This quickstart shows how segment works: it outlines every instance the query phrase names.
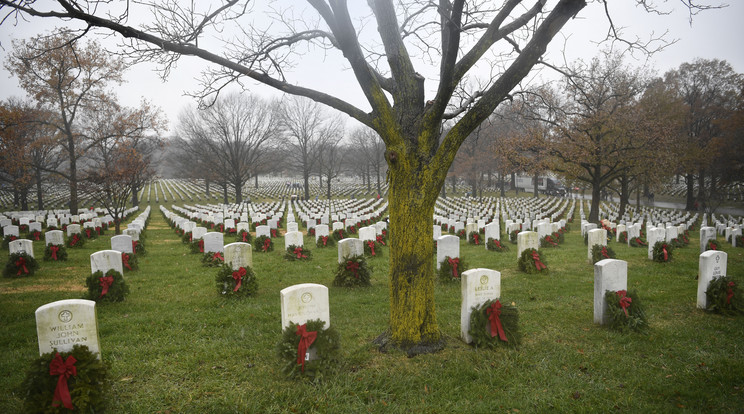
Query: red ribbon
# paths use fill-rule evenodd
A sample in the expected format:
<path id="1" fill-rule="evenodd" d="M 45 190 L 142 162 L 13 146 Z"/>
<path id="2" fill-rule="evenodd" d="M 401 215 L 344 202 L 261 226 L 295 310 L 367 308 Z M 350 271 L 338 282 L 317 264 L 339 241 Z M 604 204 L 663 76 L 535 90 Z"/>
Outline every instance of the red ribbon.
<path id="1" fill-rule="evenodd" d="M 76 232 L 74 235 L 73 233 L 72 239 L 71 246 L 75 246 L 79 241 L 79 236 Z"/>
<path id="2" fill-rule="evenodd" d="M 77 375 L 77 370 L 74 365 L 77 360 L 71 355 L 64 361 L 58 352 L 50 365 L 50 376 L 59 376 L 59 378 L 54 393 L 52 406 L 57 407 L 61 401 L 64 407 L 71 410 L 74 409 L 71 398 L 68 386 L 68 377 Z"/>
<path id="3" fill-rule="evenodd" d="M 451 267 L 453 278 L 459 278 L 458 270 L 459 258 L 447 258 L 448 262 Z"/>
<path id="4" fill-rule="evenodd" d="M 376 241 L 382 245 L 386 245 L 385 243 L 382 235 L 378 235 L 377 237 L 376 235 Z"/>
<path id="5" fill-rule="evenodd" d="M 298 346 L 297 363 L 302 365 L 302 371 L 304 371 L 305 359 L 305 355 L 308 349 L 313 343 L 317 336 L 317 331 L 313 331 L 309 332 L 306 331 L 306 324 L 302 324 L 297 327 L 296 335 L 300 336 L 300 340 Z"/>
<path id="6" fill-rule="evenodd" d="M 295 255 L 296 253 L 297 259 L 306 258 L 307 258 L 307 256 L 302 254 L 303 250 L 303 248 L 301 247 L 297 247 L 294 249 L 294 253 Z"/>
<path id="7" fill-rule="evenodd" d="M 102 289 L 100 297 L 102 297 L 108 293 L 108 291 L 109 287 L 113 284 L 114 280 L 113 276 L 104 276 L 99 278 L 99 282 Z"/>
<path id="8" fill-rule="evenodd" d="M 360 266 L 358 262 L 352 261 L 347 261 L 346 270 L 352 271 L 355 277 L 355 278 L 359 279 L 358 270 Z"/>
<path id="9" fill-rule="evenodd" d="M 40 234 L 42 233 L 38 232 L 34 232 L 33 235 L 35 241 L 39 241 L 40 239 Z"/>
<path id="10" fill-rule="evenodd" d="M 494 242 L 496 246 L 500 249 L 502 249 L 502 247 L 499 240 L 495 240 Z"/>
<path id="11" fill-rule="evenodd" d="M 617 293 L 619 297 L 620 298 L 619 303 L 621 307 L 624 311 L 626 315 L 626 317 L 630 317 L 629 316 L 627 308 L 631 305 L 632 299 L 631 298 L 626 296 L 628 291 L 624 290 L 619 290 L 621 291 L 617 291 Z"/>
<path id="12" fill-rule="evenodd" d="M 366 243 L 369 248 L 370 248 L 371 254 L 373 256 L 375 256 L 375 249 L 374 251 L 375 243 L 372 241 L 367 241 Z"/>
<path id="13" fill-rule="evenodd" d="M 244 267 L 240 267 L 238 270 L 233 272 L 232 275 L 233 279 L 236 281 L 236 285 L 233 291 L 236 292 L 238 291 L 242 284 L 242 279 L 247 273 L 246 269 Z"/>
<path id="14" fill-rule="evenodd" d="M 328 240 L 328 236 L 321 236 L 321 240 L 322 240 L 324 248 L 326 245 Z"/>
<path id="15" fill-rule="evenodd" d="M 267 239 L 264 239 L 263 245 L 262 247 L 264 252 L 267 252 L 270 245 L 271 241 L 269 238 L 265 238 Z"/>
<path id="16" fill-rule="evenodd" d="M 26 266 L 26 261 L 25 257 L 20 256 L 17 260 L 16 259 L 15 266 L 19 268 L 17 275 L 21 275 L 21 273 L 28 274 L 29 272 Z"/>
<path id="17" fill-rule="evenodd" d="M 606 247 L 602 247 L 601 253 L 603 257 L 610 259 L 608 258 L 610 258 L 608 254 L 607 248 Z"/>
<path id="18" fill-rule="evenodd" d="M 244 231 L 240 232 L 242 233 L 242 240 L 243 242 L 247 242 L 247 237 L 248 233 Z"/>
<path id="19" fill-rule="evenodd" d="M 551 236 L 547 235 L 549 236 L 546 236 L 546 241 L 552 245 L 555 246 L 557 245 L 557 243 L 553 241 Z"/>
<path id="20" fill-rule="evenodd" d="M 535 264 L 537 270 L 540 271 L 544 269 L 547 269 L 547 266 L 541 262 L 538 251 L 534 251 L 533 253 L 532 251 L 532 257 Z"/>
<path id="21" fill-rule="evenodd" d="M 500 341 L 508 342 L 499 317 L 501 313 L 502 304 L 497 300 L 488 307 L 486 311 L 490 322 L 491 336 L 493 337 L 498 334 Z"/>
<path id="22" fill-rule="evenodd" d="M 86 236 L 86 237 L 90 238 L 91 236 L 91 232 L 89 228 L 87 228 L 86 230 L 85 228 Z"/>
<path id="23" fill-rule="evenodd" d="M 129 263 L 129 254 L 125 253 L 122 253 L 122 262 L 125 267 L 130 270 L 132 270 L 132 269 Z"/>
<path id="24" fill-rule="evenodd" d="M 727 297 L 726 302 L 727 300 L 727 304 L 730 304 L 731 300 L 732 299 L 734 295 L 733 288 L 735 285 L 736 284 L 732 281 L 728 283 Z"/>
<path id="25" fill-rule="evenodd" d="M 713 250 L 717 250 L 716 246 L 710 241 L 709 242 L 709 249 Z"/>
<path id="26" fill-rule="evenodd" d="M 58 261 L 57 255 L 58 249 L 59 251 L 59 246 L 53 245 L 50 246 L 51 258 L 56 261 L 57 259 Z"/>
<path id="27" fill-rule="evenodd" d="M 474 239 L 476 245 L 479 245 L 479 235 L 478 233 L 474 233 L 473 235 Z"/>
<path id="28" fill-rule="evenodd" d="M 277 230 L 275 229 L 270 229 L 271 235 L 271 237 L 277 237 Z"/>
<path id="29" fill-rule="evenodd" d="M 668 261 L 668 253 L 666 248 L 667 246 L 668 245 L 664 244 L 662 245 L 662 249 L 664 257 L 664 261 Z"/>
<path id="30" fill-rule="evenodd" d="M 224 262 L 224 259 L 221 253 L 219 252 L 213 253 L 212 260 L 218 260 Z"/>
<path id="31" fill-rule="evenodd" d="M 136 253 L 138 242 L 138 241 L 133 240 L 132 243 L 132 249 L 134 253 Z"/>
<path id="32" fill-rule="evenodd" d="M 200 239 L 198 243 L 199 249 L 199 250 L 202 254 L 204 251 L 204 243 L 203 239 Z"/>

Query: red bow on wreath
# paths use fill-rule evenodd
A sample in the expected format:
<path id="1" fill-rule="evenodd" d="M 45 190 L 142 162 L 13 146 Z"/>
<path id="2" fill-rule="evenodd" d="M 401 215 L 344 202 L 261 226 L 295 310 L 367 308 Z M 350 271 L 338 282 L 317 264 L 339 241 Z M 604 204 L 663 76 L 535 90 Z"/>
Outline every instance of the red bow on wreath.
<path id="1" fill-rule="evenodd" d="M 459 278 L 458 267 L 459 262 L 459 258 L 447 258 L 448 262 L 451 267 L 452 273 L 453 278 Z"/>
<path id="2" fill-rule="evenodd" d="M 355 277 L 355 278 L 359 279 L 358 271 L 360 266 L 358 262 L 352 261 L 347 261 L 346 270 L 352 271 Z"/>
<path id="3" fill-rule="evenodd" d="M 307 256 L 303 254 L 303 248 L 301 247 L 296 247 L 294 250 L 294 254 L 296 254 L 297 258 L 297 259 L 306 258 L 307 258 Z"/>
<path id="4" fill-rule="evenodd" d="M 539 254 L 537 251 L 532 251 L 532 256 L 535 266 L 538 271 L 540 271 L 544 269 L 547 269 L 547 266 L 543 263 L 541 262 Z"/>
<path id="5" fill-rule="evenodd" d="M 734 295 L 733 288 L 735 285 L 736 284 L 732 281 L 731 280 L 728 284 L 727 294 L 727 298 L 726 300 L 727 304 L 730 304 L 732 299 Z"/>
<path id="6" fill-rule="evenodd" d="M 71 245 L 74 246 L 78 243 L 80 239 L 78 234 L 76 232 L 72 237 L 72 241 Z"/>
<path id="7" fill-rule="evenodd" d="M 86 236 L 86 237 L 90 238 L 91 236 L 91 231 L 88 227 L 86 230 L 85 228 Z"/>
<path id="8" fill-rule="evenodd" d="M 138 241 L 134 240 L 132 242 L 132 249 L 135 254 L 137 249 L 138 243 Z"/>
<path id="9" fill-rule="evenodd" d="M 385 243 L 382 235 L 378 235 L 377 237 L 376 235 L 376 241 L 382 245 L 384 246 L 386 245 Z"/>
<path id="10" fill-rule="evenodd" d="M 473 235 L 475 244 L 478 245 L 479 245 L 479 235 L 478 233 L 474 233 Z"/>
<path id="11" fill-rule="evenodd" d="M 490 323 L 491 334 L 492 338 L 498 334 L 500 341 L 508 342 L 499 317 L 501 312 L 502 305 L 498 299 L 497 301 L 493 303 L 486 309 Z"/>
<path id="12" fill-rule="evenodd" d="M 217 260 L 224 262 L 224 258 L 220 252 L 215 252 L 212 257 L 212 261 Z"/>
<path id="13" fill-rule="evenodd" d="M 242 231 L 242 240 L 243 242 L 247 242 L 247 237 L 248 233 L 244 231 Z"/>
<path id="14" fill-rule="evenodd" d="M 21 256 L 16 260 L 15 265 L 19 269 L 17 273 L 18 276 L 22 275 L 21 274 L 21 273 L 28 274 L 29 272 L 26 266 L 26 258 Z"/>
<path id="15" fill-rule="evenodd" d="M 34 232 L 33 235 L 35 241 L 39 241 L 40 239 L 40 232 Z"/>
<path id="16" fill-rule="evenodd" d="M 608 259 L 610 258 L 608 254 L 607 248 L 603 246 L 601 252 L 601 253 L 603 257 Z"/>
<path id="17" fill-rule="evenodd" d="M 267 252 L 270 246 L 271 240 L 268 238 L 264 239 L 264 240 L 262 248 L 264 252 Z"/>
<path id="18" fill-rule="evenodd" d="M 496 246 L 500 249 L 502 248 L 502 245 L 501 245 L 499 240 L 495 240 L 494 242 Z"/>
<path id="19" fill-rule="evenodd" d="M 300 336 L 300 340 L 298 346 L 297 363 L 302 365 L 302 371 L 304 371 L 305 361 L 305 355 L 308 349 L 313 343 L 317 336 L 317 331 L 312 331 L 310 332 L 306 331 L 306 324 L 302 324 L 297 327 L 296 335 Z"/>
<path id="20" fill-rule="evenodd" d="M 99 297 L 102 297 L 108 293 L 108 290 L 112 284 L 113 284 L 114 280 L 113 276 L 104 276 L 99 278 L 99 283 L 101 287 L 101 293 Z"/>
<path id="21" fill-rule="evenodd" d="M 246 269 L 244 267 L 240 267 L 238 270 L 233 272 L 232 275 L 233 279 L 236 281 L 236 285 L 233 291 L 236 292 L 239 290 L 242 284 L 242 279 L 247 273 Z"/>
<path id="22" fill-rule="evenodd" d="M 662 248 L 664 259 L 664 261 L 668 261 L 668 256 L 667 245 L 663 243 Z"/>
<path id="23" fill-rule="evenodd" d="M 50 365 L 50 376 L 59 376 L 59 378 L 54 392 L 52 406 L 57 407 L 61 401 L 64 407 L 71 410 L 74 409 L 71 398 L 68 386 L 68 377 L 77 375 L 77 370 L 74 365 L 77 360 L 71 355 L 64 361 L 58 352 Z"/>
<path id="24" fill-rule="evenodd" d="M 717 250 L 717 249 L 715 245 L 712 241 L 709 241 L 709 249 L 713 250 Z"/>
<path id="25" fill-rule="evenodd" d="M 374 251 L 375 243 L 372 241 L 366 241 L 367 246 L 370 248 L 371 254 L 373 256 L 375 256 L 375 249 Z"/>
<path id="26" fill-rule="evenodd" d="M 132 270 L 132 269 L 129 263 L 129 255 L 126 253 L 122 253 L 122 259 L 123 267 L 124 265 L 127 269 Z"/>
<path id="27" fill-rule="evenodd" d="M 58 261 L 57 255 L 58 250 L 59 252 L 59 246 L 53 245 L 50 246 L 51 258 L 56 261 L 57 259 Z"/>
<path id="28" fill-rule="evenodd" d="M 321 238 L 324 248 L 326 245 L 328 240 L 328 236 L 321 236 Z"/>
<path id="29" fill-rule="evenodd" d="M 630 306 L 632 302 L 632 298 L 625 296 L 627 295 L 627 291 L 625 290 L 621 290 L 616 292 L 619 297 L 619 303 L 626 315 L 626 317 L 629 317 L 628 310 L 627 310 L 629 306 Z"/>
<path id="30" fill-rule="evenodd" d="M 200 239 L 198 243 L 198 245 L 200 253 L 203 253 L 204 251 L 204 243 L 203 239 Z"/>

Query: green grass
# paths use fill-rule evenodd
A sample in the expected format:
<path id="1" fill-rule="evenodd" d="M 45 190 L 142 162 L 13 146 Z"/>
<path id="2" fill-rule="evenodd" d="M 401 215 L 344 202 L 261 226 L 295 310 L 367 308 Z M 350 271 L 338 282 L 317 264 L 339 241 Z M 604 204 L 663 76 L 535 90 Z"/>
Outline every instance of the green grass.
<path id="1" fill-rule="evenodd" d="M 269 254 L 254 252 L 254 269 L 259 279 L 258 296 L 244 300 L 227 300 L 218 296 L 214 282 L 217 269 L 202 267 L 199 260 L 167 225 L 156 207 L 147 231 L 147 256 L 141 258 L 139 271 L 124 274 L 132 291 L 124 303 L 97 305 L 102 353 L 113 383 L 109 412 L 217 412 L 381 412 L 472 413 L 561 411 L 566 412 L 740 412 L 744 404 L 744 318 L 708 314 L 695 308 L 698 257 L 697 236 L 689 246 L 675 251 L 673 263 L 661 264 L 648 261 L 644 250 L 611 243 L 618 258 L 629 261 L 628 288 L 635 289 L 645 302 L 650 324 L 649 334 L 622 335 L 593 324 L 593 266 L 586 261 L 586 249 L 576 222 L 561 248 L 544 249 L 550 274 L 526 275 L 517 270 L 516 245 L 507 253 L 488 252 L 481 246 L 461 245 L 461 256 L 473 267 L 498 269 L 502 275 L 502 301 L 513 302 L 519 307 L 523 346 L 518 350 L 476 350 L 459 340 L 460 285 L 436 283 L 437 317 L 447 344 L 442 352 L 409 358 L 403 352 L 379 353 L 370 342 L 386 329 L 389 301 L 387 274 L 389 250 L 373 260 L 372 288 L 360 289 L 332 288 L 337 248 L 317 249 L 311 237 L 304 239 L 314 254 L 310 262 L 283 260 L 283 239 L 276 241 L 276 250 Z M 111 232 L 79 249 L 69 249 L 70 261 L 58 263 L 42 262 L 38 274 L 28 279 L 0 279 L 0 322 L 5 330 L 1 338 L 0 413 L 21 412 L 22 398 L 17 389 L 30 362 L 38 356 L 34 312 L 37 307 L 59 299 L 82 298 L 91 253 L 108 248 Z M 290 285 L 308 282 L 329 285 L 331 322 L 342 335 L 342 362 L 338 374 L 317 384 L 285 379 L 274 350 L 281 332 L 279 291 Z M 744 272 L 744 249 L 724 248 L 729 253 L 728 274 L 739 278 Z M 40 258 L 43 244 L 35 243 L 36 254 Z M 8 258 L 4 251 L 0 265 Z"/>

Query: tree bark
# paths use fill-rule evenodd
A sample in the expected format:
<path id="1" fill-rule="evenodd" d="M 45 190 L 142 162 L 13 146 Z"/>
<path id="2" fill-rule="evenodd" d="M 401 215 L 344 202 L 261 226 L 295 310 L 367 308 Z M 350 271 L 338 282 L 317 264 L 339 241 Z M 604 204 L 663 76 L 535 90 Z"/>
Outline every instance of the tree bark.
<path id="1" fill-rule="evenodd" d="M 135 207 L 139 206 L 139 199 L 138 195 L 139 189 L 137 185 L 135 184 L 136 185 L 132 185 L 132 198 L 131 203 L 132 201 L 132 206 Z"/>
<path id="2" fill-rule="evenodd" d="M 534 182 L 533 192 L 533 196 L 536 198 L 539 197 L 539 176 L 536 172 L 533 178 Z"/>
<path id="3" fill-rule="evenodd" d="M 588 218 L 589 223 L 598 223 L 599 219 L 599 207 L 601 199 L 601 191 L 602 189 L 600 179 L 601 174 L 600 167 L 594 167 L 594 172 L 592 181 L 592 197 L 589 217 Z"/>
<path id="4" fill-rule="evenodd" d="M 240 180 L 236 180 L 233 184 L 235 188 L 236 200 L 234 202 L 238 204 L 242 202 L 242 181 Z"/>
<path id="5" fill-rule="evenodd" d="M 38 167 L 36 170 L 36 176 L 37 198 L 37 210 L 43 210 L 43 201 L 42 180 L 42 176 L 41 171 Z"/>
<path id="6" fill-rule="evenodd" d="M 622 217 L 625 213 L 626 208 L 628 203 L 629 197 L 628 190 L 629 192 L 629 180 L 627 175 L 623 174 L 620 179 L 621 190 L 620 193 L 620 197 L 619 216 Z"/>
<path id="7" fill-rule="evenodd" d="M 694 174 L 689 173 L 684 176 L 686 184 L 686 205 L 685 209 L 689 211 L 694 210 L 695 199 L 694 194 Z"/>

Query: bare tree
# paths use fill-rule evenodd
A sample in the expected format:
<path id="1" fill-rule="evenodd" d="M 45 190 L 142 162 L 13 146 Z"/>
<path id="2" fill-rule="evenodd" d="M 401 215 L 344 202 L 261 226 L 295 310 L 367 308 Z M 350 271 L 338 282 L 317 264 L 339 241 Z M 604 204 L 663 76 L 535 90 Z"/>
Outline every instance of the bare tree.
<path id="1" fill-rule="evenodd" d="M 348 149 L 341 145 L 342 136 L 340 134 L 336 136 L 330 136 L 321 143 L 321 148 L 319 152 L 318 164 L 319 174 L 320 178 L 325 178 L 326 192 L 327 199 L 330 200 L 332 196 L 332 181 L 338 177 L 343 167 L 343 162 Z"/>
<path id="2" fill-rule="evenodd" d="M 507 0 L 492 7 L 490 2 L 458 0 L 422 1 L 369 0 L 367 11 L 341 0 L 308 0 L 309 10 L 293 2 L 268 5 L 269 12 L 250 22 L 249 13 L 259 13 L 248 1 L 230 0 L 215 8 L 195 1 L 186 7 L 176 3 L 125 2 L 120 10 L 108 2 L 57 1 L 53 10 L 25 0 L 0 0 L 7 14 L 68 19 L 111 30 L 124 36 L 124 51 L 137 58 L 159 61 L 166 74 L 182 55 L 192 55 L 216 64 L 203 80 L 203 89 L 195 94 L 210 100 L 227 84 L 248 78 L 289 94 L 303 96 L 344 113 L 376 131 L 385 143 L 389 182 L 390 240 L 390 329 L 378 342 L 395 344 L 416 353 L 441 347 L 441 335 L 436 317 L 431 236 L 434 204 L 460 144 L 480 125 L 541 60 L 547 46 L 566 23 L 586 6 L 586 0 L 558 0 L 549 4 L 544 0 Z M 310 46 L 345 59 L 365 98 L 365 109 L 329 93 L 294 83 L 291 70 Z M 478 89 L 467 89 L 468 81 L 481 67 L 491 67 L 492 74 Z M 201 41 L 211 33 L 223 33 L 229 25 L 236 25 L 235 37 L 216 36 L 227 40 L 223 45 Z M 139 17 L 152 12 L 153 20 L 137 28 L 127 25 L 128 17 L 136 13 Z M 427 66 L 438 82 L 430 88 L 426 85 L 426 70 L 416 68 Z M 619 37 L 619 29 L 610 18 L 609 41 Z M 628 46 L 647 50 L 654 46 L 629 40 Z M 648 10 L 655 10 L 651 0 L 638 0 Z M 444 121 L 451 120 L 452 125 L 441 140 Z M 302 16 L 294 20 L 282 16 Z M 693 9 L 700 7 L 684 2 Z M 599 8 L 607 2 L 596 2 Z"/>
<path id="3" fill-rule="evenodd" d="M 372 129 L 365 127 L 359 127 L 352 131 L 351 136 L 351 148 L 358 154 L 353 163 L 365 162 L 365 167 L 371 168 L 375 175 L 377 194 L 382 195 L 382 182 L 387 165 L 385 159 L 385 147 L 384 143 L 378 134 Z"/>

